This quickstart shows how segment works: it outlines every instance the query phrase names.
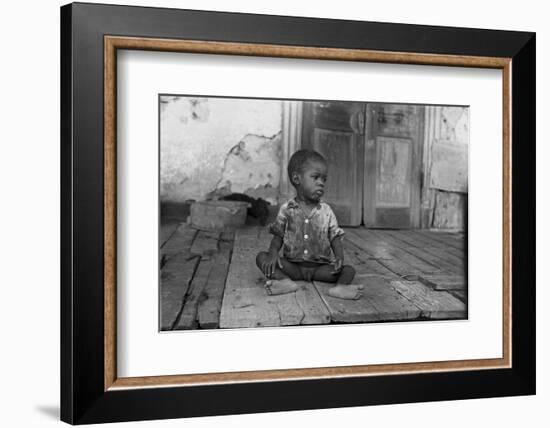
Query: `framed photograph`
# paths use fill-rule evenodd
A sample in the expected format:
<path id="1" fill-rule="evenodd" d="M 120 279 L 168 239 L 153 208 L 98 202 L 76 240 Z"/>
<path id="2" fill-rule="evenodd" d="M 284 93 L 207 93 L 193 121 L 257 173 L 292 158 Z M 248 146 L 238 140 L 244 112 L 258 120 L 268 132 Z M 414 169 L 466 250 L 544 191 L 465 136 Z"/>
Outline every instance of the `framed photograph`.
<path id="1" fill-rule="evenodd" d="M 61 329 L 61 419 L 76 424 L 535 394 L 535 33 L 75 3 L 61 7 L 61 190 L 62 194 Z"/>

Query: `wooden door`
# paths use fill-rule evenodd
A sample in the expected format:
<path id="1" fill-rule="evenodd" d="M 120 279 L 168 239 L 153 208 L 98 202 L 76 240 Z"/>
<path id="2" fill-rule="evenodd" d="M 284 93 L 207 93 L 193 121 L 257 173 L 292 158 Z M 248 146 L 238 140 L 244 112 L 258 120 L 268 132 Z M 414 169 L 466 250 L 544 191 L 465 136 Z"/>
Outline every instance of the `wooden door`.
<path id="1" fill-rule="evenodd" d="M 336 215 L 340 225 L 347 226 L 357 226 L 362 223 L 363 178 L 365 103 L 326 101 L 318 102 L 304 102 L 303 110 L 302 147 L 319 151 L 327 160 L 329 165 L 328 178 L 325 190 L 324 200 L 330 204 Z"/>
<path id="2" fill-rule="evenodd" d="M 417 228 L 420 224 L 420 198 L 422 145 L 424 122 L 424 106 L 414 105 L 368 103 L 366 110 L 366 116 L 364 192 L 363 205 L 365 226 L 376 228 Z"/>

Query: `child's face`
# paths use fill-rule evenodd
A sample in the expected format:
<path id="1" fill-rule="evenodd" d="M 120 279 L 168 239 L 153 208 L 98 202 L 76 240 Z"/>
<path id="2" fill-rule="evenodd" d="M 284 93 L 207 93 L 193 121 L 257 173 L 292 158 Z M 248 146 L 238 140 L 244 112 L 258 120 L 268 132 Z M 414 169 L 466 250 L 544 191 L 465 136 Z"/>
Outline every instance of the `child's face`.
<path id="1" fill-rule="evenodd" d="M 324 193 L 324 189 L 327 178 L 327 166 L 324 162 L 316 161 L 308 161 L 304 166 L 303 171 L 297 175 L 297 190 L 305 199 L 314 202 L 318 202 Z"/>

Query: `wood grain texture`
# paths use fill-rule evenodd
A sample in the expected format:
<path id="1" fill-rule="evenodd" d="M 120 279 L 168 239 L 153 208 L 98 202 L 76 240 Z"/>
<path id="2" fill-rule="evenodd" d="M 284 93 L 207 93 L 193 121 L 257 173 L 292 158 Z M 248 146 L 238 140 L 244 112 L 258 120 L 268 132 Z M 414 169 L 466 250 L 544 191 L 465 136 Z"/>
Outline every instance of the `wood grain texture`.
<path id="1" fill-rule="evenodd" d="M 467 287 L 467 280 L 465 276 L 459 275 L 452 275 L 444 273 L 438 274 L 425 274 L 418 278 L 423 284 L 430 286 L 435 290 L 458 291 L 466 291 Z"/>
<path id="2" fill-rule="evenodd" d="M 233 231 L 226 231 L 221 233 L 219 243 L 219 251 L 214 257 L 214 264 L 208 281 L 202 293 L 203 294 L 199 302 L 197 313 L 197 320 L 200 328 L 205 329 L 218 328 L 227 275 L 230 264 L 235 232 Z"/>
<path id="3" fill-rule="evenodd" d="M 188 252 L 180 253 L 170 259 L 162 269 L 161 273 L 160 296 L 160 326 L 161 330 L 172 330 L 175 326 L 176 321 L 183 307 L 184 300 L 198 265 L 200 261 L 200 257 L 190 256 Z"/>
<path id="4" fill-rule="evenodd" d="M 398 247 L 404 251 L 411 254 L 417 258 L 426 262 L 433 266 L 439 268 L 435 271 L 429 272 L 427 271 L 422 275 L 437 274 L 440 270 L 443 274 L 447 269 L 459 276 L 465 276 L 464 263 L 464 256 L 460 257 L 453 254 L 449 254 L 442 249 L 431 247 L 425 244 L 419 243 L 415 238 L 411 236 L 411 231 L 391 231 L 387 230 L 379 233 L 383 238 L 387 242 Z"/>
<path id="5" fill-rule="evenodd" d="M 462 193 L 447 192 L 437 190 L 435 193 L 435 203 L 432 223 L 432 227 L 439 229 L 444 229 L 463 230 L 467 227 L 465 223 L 466 219 L 467 195 Z"/>
<path id="6" fill-rule="evenodd" d="M 209 257 L 205 260 L 201 259 L 191 283 L 183 300 L 183 307 L 180 315 L 174 327 L 175 330 L 197 329 L 198 327 L 197 317 L 199 304 L 204 295 L 203 292 L 210 278 L 210 276 L 216 264 L 215 258 Z"/>
<path id="7" fill-rule="evenodd" d="M 196 238 L 198 231 L 190 227 L 185 223 L 180 223 L 175 231 L 171 235 L 169 240 L 162 245 L 160 249 L 161 260 L 167 261 L 179 253 L 184 252 L 189 255 L 191 254 L 189 250 L 193 242 Z"/>
<path id="8" fill-rule="evenodd" d="M 380 263 L 376 260 L 371 258 L 362 251 L 352 244 L 348 243 L 344 237 L 344 264 L 350 264 L 355 269 L 357 274 L 372 274 L 380 276 L 394 277 L 399 278 L 396 274 Z"/>
<path id="9" fill-rule="evenodd" d="M 116 109 L 116 46 L 112 43 L 104 43 L 104 108 L 105 120 L 103 133 L 104 137 L 104 192 L 103 196 L 104 204 L 104 316 L 104 390 L 108 389 L 117 378 L 116 354 L 116 333 L 117 329 L 116 314 L 116 268 L 117 232 L 116 228 L 117 220 L 117 182 Z"/>
<path id="10" fill-rule="evenodd" d="M 372 257 L 376 258 L 378 262 L 399 276 L 414 274 L 429 273 L 437 272 L 441 269 L 411 254 L 406 252 L 395 246 L 389 245 L 382 240 L 372 231 L 364 229 L 358 229 L 350 232 L 348 238 L 357 248 L 364 251 Z"/>
<path id="11" fill-rule="evenodd" d="M 368 103 L 366 111 L 366 125 L 364 159 L 365 169 L 363 187 L 364 191 L 363 206 L 363 221 L 368 227 L 385 228 L 411 228 L 420 226 L 420 208 L 421 168 L 423 148 L 422 144 L 424 132 L 423 128 L 425 105 L 416 105 L 377 103 Z"/>
<path id="12" fill-rule="evenodd" d="M 440 267 L 441 271 L 446 271 L 450 273 L 454 273 L 458 275 L 465 275 L 464 253 L 461 257 L 446 251 L 446 248 L 431 245 L 430 242 L 424 242 L 418 239 L 418 235 L 413 231 L 402 231 L 398 233 L 391 231 L 386 231 L 391 236 L 408 243 L 407 250 L 416 255 L 416 256 L 425 260 L 431 264 Z"/>
<path id="13" fill-rule="evenodd" d="M 177 224 L 177 228 L 173 231 L 169 239 L 162 246 L 161 253 L 164 264 L 161 269 L 160 280 L 160 326 L 161 330 L 172 330 L 182 309 L 184 300 L 194 276 L 198 265 L 200 261 L 200 256 L 191 253 L 190 248 L 197 235 L 197 231 L 191 228 L 185 223 Z"/>
<path id="14" fill-rule="evenodd" d="M 105 43 L 116 48 L 178 52 L 218 54 L 231 55 L 245 55 L 275 57 L 355 61 L 412 64 L 439 65 L 484 68 L 502 68 L 510 62 L 509 58 L 415 53 L 405 52 L 374 51 L 359 49 L 351 49 L 279 45 L 206 41 L 161 39 L 137 37 L 111 36 L 105 36 Z"/>
<path id="15" fill-rule="evenodd" d="M 397 292 L 407 299 L 421 310 L 421 315 L 426 318 L 437 319 L 465 319 L 467 316 L 467 311 L 464 303 L 445 291 L 435 291 L 428 287 L 417 281 L 392 281 L 392 285 Z"/>
<path id="16" fill-rule="evenodd" d="M 430 187 L 446 191 L 468 193 L 468 145 L 462 144 L 451 144 L 442 142 L 438 142 L 432 145 L 430 179 Z"/>
<path id="17" fill-rule="evenodd" d="M 160 242 L 160 248 L 162 248 L 175 232 L 179 226 L 179 223 L 175 222 L 170 222 L 165 224 L 161 224 L 160 231 L 159 244 Z"/>
<path id="18" fill-rule="evenodd" d="M 270 237 L 263 229 L 253 228 L 236 230 L 235 242 L 231 264 L 227 278 L 220 318 L 220 328 L 247 328 L 265 326 L 274 326 L 316 324 L 325 324 L 330 322 L 329 313 L 312 284 L 299 281 L 300 289 L 295 292 L 283 295 L 273 296 L 268 295 L 264 287 L 265 278 L 255 265 L 255 258 L 257 253 L 268 248 Z"/>
<path id="19" fill-rule="evenodd" d="M 361 284 L 365 287 L 362 292 L 362 297 L 356 300 L 347 300 L 333 297 L 328 294 L 328 290 L 335 286 L 332 284 L 316 281 L 315 280 L 314 284 L 326 305 L 329 309 L 332 322 L 345 323 L 374 322 L 381 321 L 395 321 L 415 319 L 420 316 L 421 310 L 395 290 L 390 279 L 372 275 L 365 276 L 357 276 L 353 282 L 355 284 Z"/>
<path id="20" fill-rule="evenodd" d="M 402 245 L 398 245 L 397 243 L 386 231 L 382 232 L 374 230 L 361 230 L 357 233 L 366 240 L 377 241 L 395 258 L 407 263 L 423 273 L 434 273 L 440 271 L 440 267 L 436 264 L 431 263 L 423 257 L 412 252 L 408 251 L 408 249 Z"/>
<path id="21" fill-rule="evenodd" d="M 365 104 L 356 102 L 322 101 L 305 101 L 303 105 L 302 148 L 315 150 L 322 154 L 327 160 L 330 167 L 328 179 L 325 188 L 324 200 L 329 204 L 335 213 L 340 225 L 357 226 L 361 224 L 361 212 L 363 169 L 363 140 L 364 126 L 363 121 Z"/>
<path id="22" fill-rule="evenodd" d="M 193 242 L 190 251 L 193 254 L 200 255 L 202 260 L 207 260 L 211 258 L 219 249 L 218 244 L 220 237 L 220 232 L 216 232 L 199 230 L 196 237 Z"/>

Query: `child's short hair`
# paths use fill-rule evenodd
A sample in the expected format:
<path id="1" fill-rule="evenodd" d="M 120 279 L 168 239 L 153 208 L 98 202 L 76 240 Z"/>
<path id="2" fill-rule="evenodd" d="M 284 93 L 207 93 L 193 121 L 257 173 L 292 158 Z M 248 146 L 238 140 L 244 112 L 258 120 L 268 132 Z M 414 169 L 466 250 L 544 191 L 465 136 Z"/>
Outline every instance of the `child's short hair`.
<path id="1" fill-rule="evenodd" d="M 317 161 L 322 163 L 327 164 L 326 160 L 319 152 L 312 150 L 307 149 L 303 149 L 295 152 L 291 157 L 288 164 L 287 170 L 289 179 L 293 186 L 295 186 L 292 177 L 293 173 L 300 173 L 303 171 L 305 164 L 309 161 Z"/>

